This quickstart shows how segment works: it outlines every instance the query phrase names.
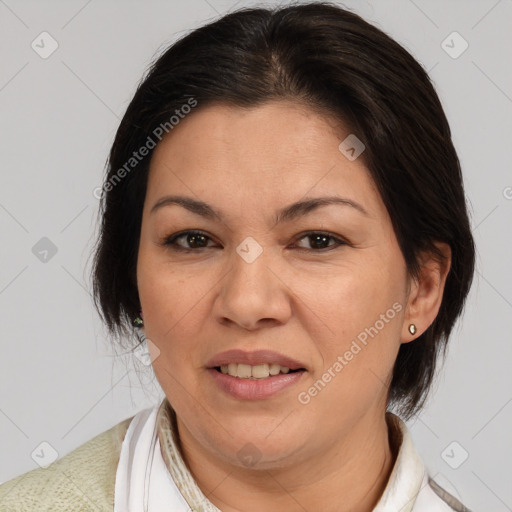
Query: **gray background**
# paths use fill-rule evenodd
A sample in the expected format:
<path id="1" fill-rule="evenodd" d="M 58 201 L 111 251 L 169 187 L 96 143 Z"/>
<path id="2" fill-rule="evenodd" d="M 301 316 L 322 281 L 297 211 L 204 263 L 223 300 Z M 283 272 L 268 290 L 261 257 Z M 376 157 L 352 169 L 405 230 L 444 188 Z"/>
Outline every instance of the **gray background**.
<path id="1" fill-rule="evenodd" d="M 39 466 L 31 455 L 46 440 L 61 456 L 125 418 L 158 402 L 164 396 L 151 371 L 130 355 L 116 355 L 93 308 L 90 293 L 90 253 L 96 232 L 98 202 L 92 192 L 100 183 L 107 154 L 122 115 L 152 57 L 190 29 L 249 2 L 214 0 L 166 1 L 0 1 L 0 67 L 1 163 L 0 216 L 1 250 L 0 285 L 1 345 L 0 370 L 0 483 Z M 512 117 L 512 73 L 510 64 L 512 0 L 452 1 L 390 0 L 368 2 L 355 0 L 344 4 L 384 30 L 408 49 L 430 73 L 445 108 L 464 171 L 478 253 L 478 268 L 465 315 L 451 338 L 449 354 L 431 401 L 420 417 L 409 423 L 414 440 L 433 476 L 473 510 L 512 511 L 511 471 L 512 393 L 511 352 L 512 311 L 511 240 L 512 182 L 510 141 Z M 30 46 L 43 30 L 49 32 L 60 46 L 45 60 Z M 456 30 L 470 46 L 457 58 L 452 58 L 441 43 L 452 46 L 451 53 L 461 51 L 463 42 L 451 35 Z M 37 253 L 43 237 L 50 239 L 58 252 Z"/>

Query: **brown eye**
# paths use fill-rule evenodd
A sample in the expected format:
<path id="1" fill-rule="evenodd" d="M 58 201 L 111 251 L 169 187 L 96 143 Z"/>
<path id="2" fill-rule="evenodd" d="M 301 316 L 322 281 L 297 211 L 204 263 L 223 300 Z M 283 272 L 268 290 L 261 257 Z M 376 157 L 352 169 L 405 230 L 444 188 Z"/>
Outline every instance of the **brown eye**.
<path id="1" fill-rule="evenodd" d="M 331 249 L 341 245 L 348 245 L 345 241 L 328 233 L 320 232 L 310 232 L 303 235 L 299 240 L 308 239 L 310 240 L 310 248 L 306 248 L 302 247 L 299 249 L 306 250 L 312 250 L 316 252 L 319 252 L 323 250 L 331 250 Z M 330 241 L 334 241 L 334 244 L 329 244 Z"/>
<path id="2" fill-rule="evenodd" d="M 165 239 L 163 245 L 178 251 L 190 251 L 208 248 L 206 244 L 210 239 L 207 235 L 200 231 L 190 230 L 175 234 Z M 188 246 L 184 246 L 176 242 L 182 238 Z"/>

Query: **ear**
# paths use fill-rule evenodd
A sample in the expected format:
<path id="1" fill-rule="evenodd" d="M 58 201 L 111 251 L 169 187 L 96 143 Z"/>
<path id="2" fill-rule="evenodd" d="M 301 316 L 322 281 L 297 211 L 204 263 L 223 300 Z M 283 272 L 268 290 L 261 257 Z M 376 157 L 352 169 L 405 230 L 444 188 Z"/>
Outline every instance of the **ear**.
<path id="1" fill-rule="evenodd" d="M 438 314 L 442 299 L 447 276 L 451 266 L 451 249 L 448 244 L 441 242 L 435 242 L 435 245 L 443 256 L 442 258 L 431 252 L 424 252 L 421 256 L 419 274 L 417 278 L 411 278 L 410 288 L 402 332 L 401 343 L 407 343 L 419 337 L 433 322 Z M 414 324 L 416 328 L 416 332 L 412 335 L 409 330 L 410 324 Z"/>

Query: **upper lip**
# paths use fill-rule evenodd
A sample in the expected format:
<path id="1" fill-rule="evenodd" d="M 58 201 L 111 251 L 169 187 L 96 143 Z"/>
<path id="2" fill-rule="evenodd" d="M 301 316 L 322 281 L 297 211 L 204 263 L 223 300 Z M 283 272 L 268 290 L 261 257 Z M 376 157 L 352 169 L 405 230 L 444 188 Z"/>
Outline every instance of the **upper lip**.
<path id="1" fill-rule="evenodd" d="M 306 369 L 304 364 L 287 356 L 274 351 L 268 350 L 245 351 L 238 349 L 233 349 L 218 354 L 211 358 L 206 365 L 209 368 L 214 368 L 223 365 L 227 365 L 231 363 L 236 363 L 247 364 L 253 366 L 266 363 L 269 364 L 279 364 L 280 366 L 287 367 L 293 370 L 300 369 Z"/>

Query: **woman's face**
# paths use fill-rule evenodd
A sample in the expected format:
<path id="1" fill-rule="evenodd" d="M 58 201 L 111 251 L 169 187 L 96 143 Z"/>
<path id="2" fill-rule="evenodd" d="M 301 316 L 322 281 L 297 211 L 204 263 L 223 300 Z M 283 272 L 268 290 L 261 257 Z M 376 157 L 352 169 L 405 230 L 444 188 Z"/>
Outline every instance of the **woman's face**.
<path id="1" fill-rule="evenodd" d="M 401 342 L 408 341 L 404 324 L 409 285 L 405 264 L 388 213 L 362 160 L 338 149 L 349 132 L 304 107 L 285 102 L 272 102 L 247 110 L 219 105 L 205 107 L 184 118 L 156 147 L 151 161 L 137 264 L 137 276 L 146 336 L 160 351 L 152 363 L 158 380 L 177 415 L 181 434 L 195 441 L 207 455 L 244 467 L 258 461 L 261 467 L 276 467 L 330 450 L 358 426 L 382 420 L 393 366 Z M 193 209 L 162 199 L 172 195 L 202 204 Z M 314 203 L 324 197 L 342 199 L 328 204 Z M 164 242 L 180 232 L 172 245 Z M 306 201 L 310 206 L 289 206 Z"/>

